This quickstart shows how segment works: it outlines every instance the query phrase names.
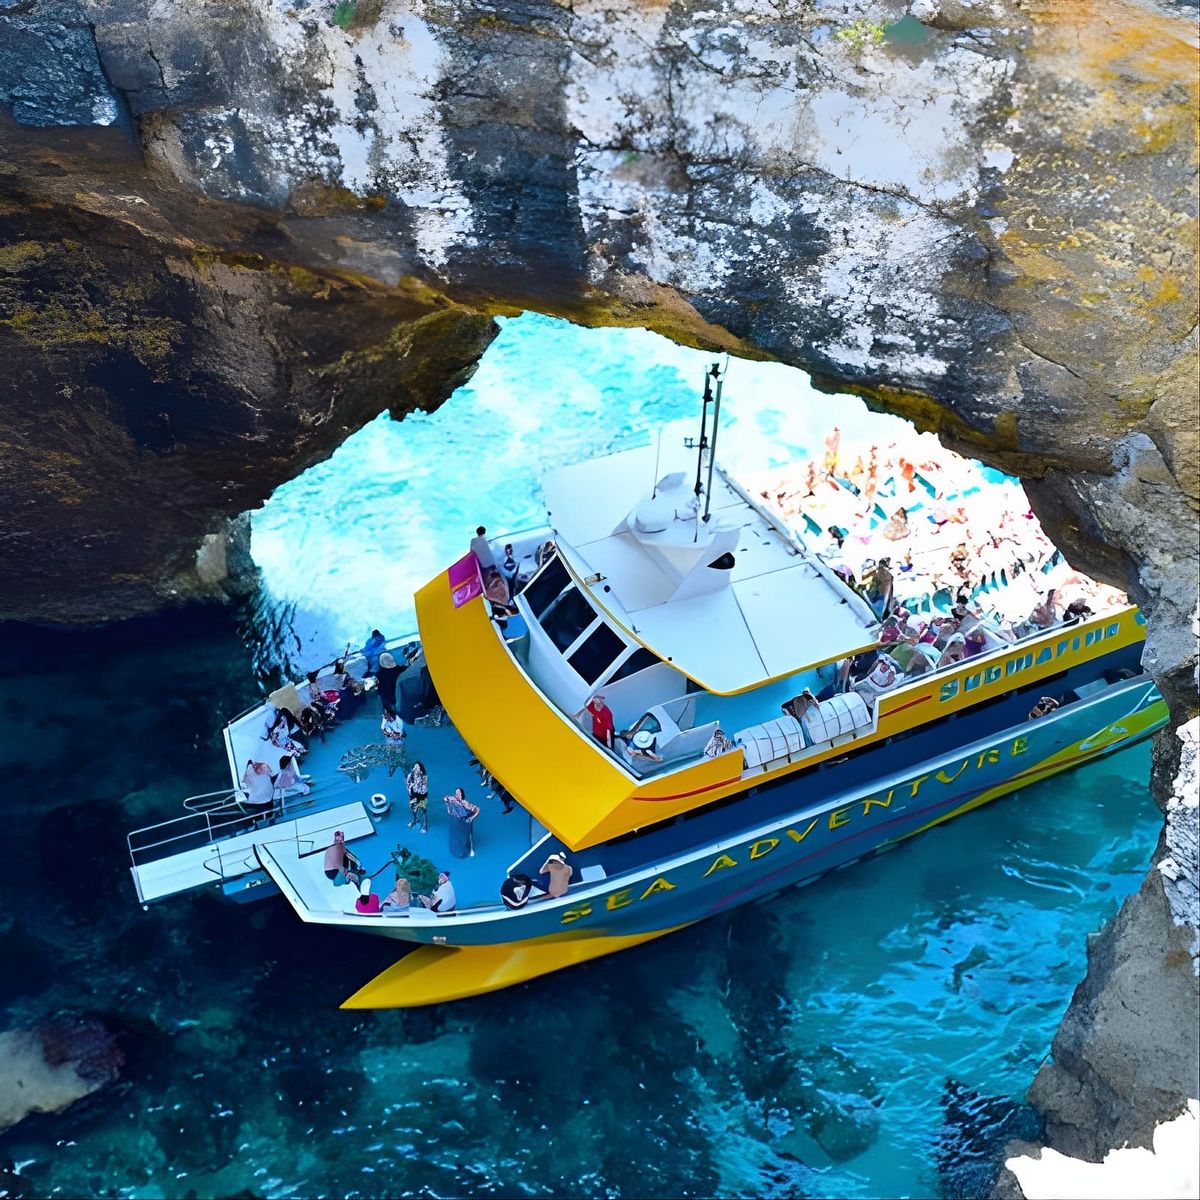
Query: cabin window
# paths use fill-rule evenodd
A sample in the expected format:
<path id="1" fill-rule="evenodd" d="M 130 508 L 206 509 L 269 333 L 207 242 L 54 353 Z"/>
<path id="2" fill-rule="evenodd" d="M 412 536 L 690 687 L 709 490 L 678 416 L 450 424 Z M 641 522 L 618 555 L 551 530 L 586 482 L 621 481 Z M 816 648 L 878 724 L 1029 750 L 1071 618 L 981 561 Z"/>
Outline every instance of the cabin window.
<path id="1" fill-rule="evenodd" d="M 565 566 L 556 555 L 548 561 L 541 570 L 526 586 L 521 593 L 528 604 L 535 618 L 540 620 L 549 608 L 571 581 Z"/>
<path id="2" fill-rule="evenodd" d="M 572 668 L 589 684 L 595 683 L 626 647 L 624 641 L 607 625 L 602 621 L 569 656 L 568 661 Z"/>
<path id="3" fill-rule="evenodd" d="M 617 669 L 610 678 L 608 682 L 614 682 L 626 678 L 661 662 L 660 658 L 645 647 L 639 646 L 633 652 Z"/>
<path id="4" fill-rule="evenodd" d="M 597 615 L 577 588 L 571 587 L 554 602 L 540 619 L 542 627 L 556 647 L 563 652 L 567 651 L 587 628 L 597 619 Z"/>

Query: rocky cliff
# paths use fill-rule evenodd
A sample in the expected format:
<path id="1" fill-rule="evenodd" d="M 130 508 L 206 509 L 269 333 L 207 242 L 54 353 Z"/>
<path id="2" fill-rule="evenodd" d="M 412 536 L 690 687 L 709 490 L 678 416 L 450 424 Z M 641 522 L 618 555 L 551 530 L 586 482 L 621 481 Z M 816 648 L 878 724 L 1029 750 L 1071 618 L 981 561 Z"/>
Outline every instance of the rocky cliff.
<path id="1" fill-rule="evenodd" d="M 1147 659 L 1181 720 L 1197 710 L 1194 633 L 1197 510 L 1195 29 L 1186 9 L 1122 0 L 877 0 L 873 3 L 654 0 L 0 0 L 0 339 L 5 354 L 0 615 L 58 621 L 101 620 L 244 584 L 235 518 L 378 411 L 434 406 L 468 373 L 493 334 L 492 315 L 531 307 L 584 322 L 648 326 L 688 343 L 783 360 L 937 431 L 949 444 L 1021 475 L 1045 525 L 1079 566 L 1132 592 L 1151 617 Z M 1095 969 L 1087 1005 L 1112 1005 L 1109 970 Z M 1054 1129 L 1063 1092 L 1046 1083 L 1039 1096 Z M 1152 1106 L 1176 1105 L 1186 1084 L 1173 1078 Z M 1195 973 L 1179 993 L 1195 1014 Z M 1159 881 L 1159 925 L 1172 903 Z"/>

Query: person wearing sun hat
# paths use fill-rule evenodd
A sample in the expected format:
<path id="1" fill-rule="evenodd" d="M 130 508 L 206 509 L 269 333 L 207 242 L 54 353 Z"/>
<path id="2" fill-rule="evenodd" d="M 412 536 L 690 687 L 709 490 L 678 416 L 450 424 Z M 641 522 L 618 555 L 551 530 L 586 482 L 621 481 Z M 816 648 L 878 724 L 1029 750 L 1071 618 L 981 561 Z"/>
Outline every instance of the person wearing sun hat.
<path id="1" fill-rule="evenodd" d="M 636 731 L 630 740 L 629 749 L 629 754 L 632 759 L 643 759 L 659 763 L 663 761 L 662 757 L 656 753 L 656 741 L 655 736 L 648 728 Z"/>
<path id="2" fill-rule="evenodd" d="M 545 886 L 547 898 L 555 898 L 563 895 L 567 892 L 573 872 L 572 866 L 566 862 L 565 855 L 561 852 L 554 852 L 549 855 L 539 871 L 540 875 L 549 877 Z"/>
<path id="3" fill-rule="evenodd" d="M 401 672 L 393 655 L 386 651 L 380 654 L 378 668 L 376 673 L 377 689 L 384 710 L 397 710 L 396 696 L 397 685 Z"/>

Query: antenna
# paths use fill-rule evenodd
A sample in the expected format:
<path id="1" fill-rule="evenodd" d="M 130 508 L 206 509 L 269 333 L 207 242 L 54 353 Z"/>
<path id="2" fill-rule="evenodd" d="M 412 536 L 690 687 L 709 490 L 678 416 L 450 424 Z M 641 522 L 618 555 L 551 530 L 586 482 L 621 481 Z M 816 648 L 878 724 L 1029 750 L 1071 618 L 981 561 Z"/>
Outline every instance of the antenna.
<path id="1" fill-rule="evenodd" d="M 661 450 L 662 426 L 660 422 L 658 429 L 654 478 L 652 489 L 652 499 L 656 497 L 657 491 L 657 483 L 659 479 L 659 466 Z"/>
<path id="2" fill-rule="evenodd" d="M 717 367 L 714 363 L 713 368 L 714 375 L 717 379 L 715 394 L 712 447 L 709 456 L 708 473 L 705 497 L 705 507 L 702 519 L 705 524 L 710 520 L 712 481 L 715 464 L 719 425 L 720 408 L 723 388 L 723 378 L 716 375 Z M 727 358 L 726 371 L 728 368 L 728 356 Z"/>
<path id="3" fill-rule="evenodd" d="M 713 397 L 711 381 L 719 377 L 719 364 L 714 362 L 709 371 L 705 373 L 702 406 L 702 415 L 700 437 L 697 452 L 697 468 L 694 493 L 698 499 L 702 491 L 703 455 L 708 446 L 706 421 L 708 406 Z"/>

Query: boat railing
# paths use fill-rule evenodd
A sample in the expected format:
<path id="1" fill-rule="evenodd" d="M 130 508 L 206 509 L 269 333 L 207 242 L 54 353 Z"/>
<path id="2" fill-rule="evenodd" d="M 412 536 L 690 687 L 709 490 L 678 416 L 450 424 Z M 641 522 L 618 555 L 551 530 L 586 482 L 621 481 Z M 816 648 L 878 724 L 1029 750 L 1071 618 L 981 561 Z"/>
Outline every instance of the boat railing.
<path id="1" fill-rule="evenodd" d="M 988 647 L 983 653 L 948 664 L 939 663 L 928 670 L 914 676 L 905 675 L 891 688 L 877 694 L 881 696 L 889 695 L 907 687 L 925 682 L 936 676 L 947 675 L 988 661 L 996 655 L 1009 653 L 1014 649 L 1039 641 L 1060 630 L 1084 630 L 1111 620 L 1113 615 L 1103 612 L 1085 620 L 1067 622 L 1060 618 L 1045 628 L 1036 628 L 1010 641 L 1004 638 L 997 628 L 985 624 L 987 617 L 978 620 L 978 624 L 1001 641 L 1000 645 Z M 1111 614 L 1118 614 L 1126 609 L 1113 609 Z M 886 653 L 886 644 L 879 647 Z"/>
<path id="2" fill-rule="evenodd" d="M 343 661 L 348 668 L 353 664 L 364 661 L 365 657 L 360 650 L 349 651 L 343 656 L 335 655 L 326 663 L 317 668 L 319 674 L 325 673 L 337 661 Z M 238 713 L 226 722 L 226 727 L 233 725 L 249 715 L 265 708 L 270 701 L 264 696 Z M 399 637 L 387 639 L 383 648 L 390 651 L 415 642 L 419 642 L 419 634 L 413 632 Z"/>
<path id="3" fill-rule="evenodd" d="M 234 798 L 237 794 L 231 791 L 226 793 L 229 802 L 224 805 L 215 805 L 155 824 L 130 831 L 126 837 L 132 865 L 136 868 L 146 863 L 207 844 L 214 844 L 221 840 L 251 830 L 262 816 L 242 810 Z"/>

